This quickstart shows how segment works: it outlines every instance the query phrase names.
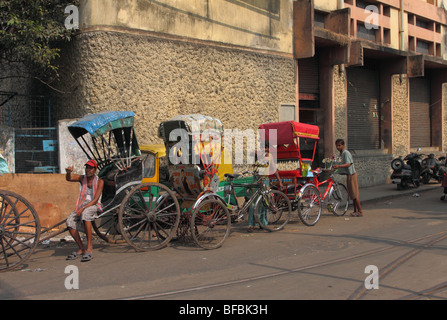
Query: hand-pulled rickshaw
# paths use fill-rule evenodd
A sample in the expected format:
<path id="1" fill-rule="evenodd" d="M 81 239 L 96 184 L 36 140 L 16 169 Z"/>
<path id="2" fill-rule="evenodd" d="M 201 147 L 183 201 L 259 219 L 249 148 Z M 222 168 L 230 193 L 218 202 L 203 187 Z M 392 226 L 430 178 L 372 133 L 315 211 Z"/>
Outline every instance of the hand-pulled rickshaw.
<path id="1" fill-rule="evenodd" d="M 181 219 L 178 231 L 178 237 L 184 237 L 189 233 L 197 245 L 206 249 L 212 249 L 220 247 L 229 235 L 231 221 L 229 212 L 223 202 L 218 200 L 216 193 L 220 183 L 226 173 L 232 173 L 232 166 L 230 161 L 225 161 L 226 154 L 222 144 L 223 127 L 220 120 L 208 116 L 197 114 L 180 115 L 161 123 L 159 127 L 159 135 L 164 141 L 168 158 L 168 165 L 171 188 L 175 191 L 179 200 L 181 209 Z"/>
<path id="2" fill-rule="evenodd" d="M 142 183 L 143 175 L 143 161 L 134 128 L 134 113 L 129 111 L 113 111 L 88 115 L 71 125 L 68 129 L 88 158 L 96 160 L 99 171 L 98 176 L 104 180 L 104 187 L 102 198 L 103 212 L 98 214 L 98 218 L 93 224 L 93 228 L 100 237 L 108 242 L 118 243 L 124 241 L 136 249 L 141 250 L 149 250 L 161 248 L 170 241 L 178 224 L 179 220 L 179 210 L 178 203 L 174 194 L 167 186 L 153 182 Z"/>
<path id="3" fill-rule="evenodd" d="M 326 200 L 327 209 L 335 215 L 343 215 L 347 210 L 349 202 L 347 188 L 333 179 L 331 167 L 333 163 L 329 161 L 329 167 L 323 169 L 319 167 L 312 171 L 312 164 L 315 158 L 316 149 L 319 138 L 319 126 L 291 121 L 268 123 L 260 125 L 259 129 L 264 130 L 265 134 L 265 139 L 271 141 L 276 141 L 276 155 L 278 161 L 288 161 L 297 162 L 297 170 L 280 170 L 279 174 L 286 189 L 286 193 L 291 201 L 294 209 L 298 209 L 298 214 L 301 221 L 308 226 L 312 226 L 316 224 L 320 217 L 323 206 Z M 320 186 L 328 184 L 322 195 Z M 274 181 L 277 179 L 271 176 L 269 180 Z"/>
<path id="4" fill-rule="evenodd" d="M 178 226 L 180 215 L 180 208 L 175 194 L 165 185 L 153 182 L 142 183 L 143 175 L 143 161 L 138 144 L 134 129 L 134 113 L 126 111 L 113 111 L 87 115 L 67 128 L 88 158 L 96 160 L 99 171 L 98 176 L 104 180 L 104 188 L 101 201 L 103 209 L 92 223 L 93 228 L 99 237 L 109 243 L 127 243 L 139 250 L 149 250 L 161 248 L 170 241 Z M 66 228 L 55 233 L 51 232 L 65 223 L 65 219 L 50 227 L 41 229 L 39 217 L 31 203 L 21 196 L 9 191 L 0 190 L 0 260 L 0 272 L 19 267 L 31 254 L 39 243 L 67 230 Z M 48 237 L 40 239 L 42 233 L 50 233 Z"/>

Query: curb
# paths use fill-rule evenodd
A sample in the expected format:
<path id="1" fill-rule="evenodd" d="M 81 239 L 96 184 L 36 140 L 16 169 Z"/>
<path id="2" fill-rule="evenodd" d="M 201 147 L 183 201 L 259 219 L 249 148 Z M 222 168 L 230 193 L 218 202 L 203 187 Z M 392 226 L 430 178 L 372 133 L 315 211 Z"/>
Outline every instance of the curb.
<path id="1" fill-rule="evenodd" d="M 437 185 L 414 188 L 415 187 L 404 190 L 402 190 L 397 193 L 389 194 L 381 196 L 375 196 L 367 197 L 366 195 L 365 199 L 361 199 L 361 204 L 375 202 L 380 201 L 384 201 L 392 199 L 410 195 L 417 193 L 419 193 L 418 194 L 423 192 L 435 190 L 439 188 L 440 190 L 441 188 L 440 184 L 437 184 Z M 363 191 L 364 193 L 368 191 L 366 187 Z M 362 194 L 362 189 L 360 189 L 360 194 Z"/>

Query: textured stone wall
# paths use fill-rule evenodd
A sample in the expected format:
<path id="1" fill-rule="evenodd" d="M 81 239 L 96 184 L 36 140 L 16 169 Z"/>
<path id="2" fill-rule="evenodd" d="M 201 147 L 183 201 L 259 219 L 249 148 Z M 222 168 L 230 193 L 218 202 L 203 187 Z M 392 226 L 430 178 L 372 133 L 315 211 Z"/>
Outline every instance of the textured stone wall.
<path id="1" fill-rule="evenodd" d="M 409 110 L 410 106 L 409 97 L 409 78 L 405 75 L 394 75 L 391 82 L 392 84 L 392 132 L 393 140 L 391 153 L 397 156 L 401 155 L 405 155 L 409 152 L 410 144 L 409 134 L 410 130 L 409 123 L 410 125 L 410 115 Z"/>
<path id="2" fill-rule="evenodd" d="M 136 112 L 136 130 L 140 144 L 162 143 L 157 136 L 157 130 L 160 123 L 179 114 L 199 113 L 217 117 L 222 121 L 225 129 L 256 130 L 261 123 L 279 121 L 279 105 L 286 103 L 295 103 L 296 90 L 293 58 L 231 48 L 207 45 L 203 43 L 170 40 L 151 37 L 143 33 L 136 34 L 112 32 L 92 32 L 79 35 L 64 51 L 63 67 L 61 72 L 65 81 L 59 85 L 70 94 L 59 95 L 56 100 L 58 119 L 77 118 L 85 114 L 109 110 L 130 110 Z"/>
<path id="3" fill-rule="evenodd" d="M 377 150 L 371 151 L 365 151 L 353 151 L 353 157 L 354 161 L 356 170 L 358 172 L 359 186 L 364 187 L 378 185 L 390 182 L 391 168 L 390 164 L 393 158 L 393 155 L 388 154 L 384 151 Z"/>
<path id="4" fill-rule="evenodd" d="M 335 137 L 334 141 L 339 138 L 344 138 L 348 145 L 350 144 L 347 140 L 347 86 L 346 71 L 344 67 L 334 66 L 333 72 L 334 80 L 334 120 L 335 118 L 334 127 L 334 131 Z M 333 147 L 333 151 L 336 152 L 335 144 Z"/>

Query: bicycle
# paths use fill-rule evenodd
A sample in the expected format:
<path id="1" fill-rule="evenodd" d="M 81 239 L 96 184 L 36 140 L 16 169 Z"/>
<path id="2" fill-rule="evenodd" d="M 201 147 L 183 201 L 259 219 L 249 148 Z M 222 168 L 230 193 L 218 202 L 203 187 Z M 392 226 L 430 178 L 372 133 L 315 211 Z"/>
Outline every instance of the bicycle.
<path id="1" fill-rule="evenodd" d="M 301 221 L 308 226 L 314 226 L 319 220 L 324 203 L 326 203 L 327 210 L 337 216 L 343 216 L 347 211 L 349 204 L 349 196 L 347 188 L 344 184 L 335 181 L 333 175 L 334 171 L 330 170 L 323 170 L 320 168 L 312 171 L 314 176 L 312 181 L 303 185 L 298 194 L 295 201 L 298 203 L 298 214 Z M 319 180 L 319 176 L 324 172 L 330 172 L 329 178 L 322 181 Z M 327 186 L 323 194 L 321 195 L 320 186 L 327 184 Z"/>
<path id="2" fill-rule="evenodd" d="M 229 184 L 224 187 L 224 200 L 232 218 L 233 222 L 243 220 L 250 213 L 250 209 L 253 204 L 253 217 L 255 222 L 263 229 L 271 232 L 283 229 L 290 219 L 292 210 L 291 203 L 286 194 L 278 190 L 273 189 L 269 187 L 264 183 L 265 177 L 259 175 L 255 169 L 255 172 L 247 171 L 241 175 L 237 174 L 226 174 L 225 176 Z M 239 183 L 233 181 L 246 174 L 252 175 L 254 182 L 249 184 L 245 183 Z M 240 205 L 238 204 L 236 191 L 237 188 L 245 188 L 244 204 Z"/>
<path id="3" fill-rule="evenodd" d="M 264 177 L 259 176 L 256 172 L 247 171 L 242 174 L 225 174 L 228 184 L 224 188 L 223 197 L 218 194 L 205 194 L 203 199 L 193 209 L 191 219 L 191 234 L 193 239 L 196 244 L 205 249 L 212 249 L 218 247 L 228 236 L 231 223 L 242 222 L 252 208 L 253 212 L 253 217 L 255 221 L 263 229 L 271 232 L 283 229 L 290 219 L 292 209 L 290 201 L 286 195 L 279 191 L 271 189 L 264 184 Z M 252 174 L 254 179 L 254 183 L 236 183 L 232 181 L 246 174 Z M 236 188 L 244 188 L 246 194 L 244 203 L 241 207 L 237 201 Z M 250 191 L 256 189 L 253 193 Z M 247 196 L 250 192 L 251 196 Z"/>

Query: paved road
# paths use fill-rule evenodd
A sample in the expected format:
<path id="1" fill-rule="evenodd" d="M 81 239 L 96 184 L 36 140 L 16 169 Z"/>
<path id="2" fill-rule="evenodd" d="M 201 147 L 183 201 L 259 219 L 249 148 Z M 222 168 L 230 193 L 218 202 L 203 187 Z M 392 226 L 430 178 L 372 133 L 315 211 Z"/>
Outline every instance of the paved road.
<path id="1" fill-rule="evenodd" d="M 325 212 L 316 226 L 307 227 L 296 221 L 288 225 L 285 230 L 276 233 L 256 232 L 248 234 L 242 226 L 234 229 L 230 237 L 221 249 L 206 251 L 184 242 L 172 242 L 169 247 L 153 252 L 136 252 L 126 246 L 115 246 L 97 242 L 95 248 L 94 259 L 87 263 L 65 261 L 65 256 L 75 248 L 73 243 L 51 243 L 48 247 L 41 244 L 22 270 L 0 273 L 0 299 L 129 299 L 182 300 L 198 301 L 203 299 L 226 300 L 369 299 L 447 299 L 447 202 L 439 201 L 439 190 L 421 191 L 418 197 L 409 194 L 399 198 L 369 202 L 364 205 L 365 216 L 361 218 L 337 217 Z M 69 265 L 77 266 L 79 273 L 79 289 L 66 290 L 65 284 L 75 273 L 64 273 Z M 365 281 L 368 277 L 367 284 L 379 289 L 365 289 Z"/>

